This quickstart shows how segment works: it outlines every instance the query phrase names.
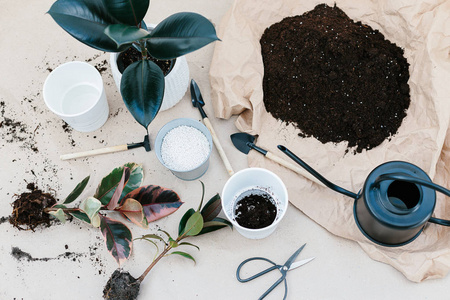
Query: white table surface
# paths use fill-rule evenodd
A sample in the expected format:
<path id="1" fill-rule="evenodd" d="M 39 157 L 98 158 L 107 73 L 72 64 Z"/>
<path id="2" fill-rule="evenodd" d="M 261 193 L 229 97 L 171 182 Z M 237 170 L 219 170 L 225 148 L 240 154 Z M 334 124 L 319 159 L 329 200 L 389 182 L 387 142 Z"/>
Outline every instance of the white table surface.
<path id="1" fill-rule="evenodd" d="M 61 120 L 46 108 L 41 93 L 43 83 L 50 70 L 67 61 L 79 60 L 101 65 L 109 58 L 109 54 L 94 50 L 78 42 L 62 30 L 46 12 L 52 4 L 52 0 L 28 1 L 21 0 L 11 1 L 1 0 L 0 35 L 0 52 L 2 59 L 0 70 L 0 102 L 4 102 L 4 112 L 0 112 L 0 122 L 7 118 L 22 122 L 26 132 L 18 134 L 25 140 L 12 139 L 9 127 L 0 127 L 1 142 L 0 179 L 0 217 L 11 215 L 13 195 L 26 191 L 26 182 L 34 182 L 45 191 L 52 189 L 59 199 L 64 199 L 77 183 L 90 174 L 92 179 L 82 197 L 93 195 L 99 181 L 115 167 L 133 161 L 143 164 L 145 175 L 144 184 L 155 184 L 175 190 L 185 203 L 178 211 L 169 217 L 150 224 L 147 230 L 130 225 L 135 238 L 162 228 L 175 235 L 179 220 L 186 210 L 199 204 L 201 192 L 200 182 L 183 182 L 163 168 L 152 151 L 148 153 L 141 148 L 126 152 L 68 161 L 59 161 L 60 154 L 141 141 L 145 133 L 128 112 L 115 86 L 109 67 L 102 74 L 110 107 L 110 117 L 102 129 L 89 133 L 63 130 Z M 285 217 L 274 234 L 264 240 L 248 240 L 228 228 L 190 240 L 202 250 L 186 249 L 196 258 L 197 264 L 178 256 L 170 256 L 159 262 L 142 284 L 139 299 L 257 299 L 280 275 L 276 272 L 246 284 L 239 283 L 234 275 L 240 262 L 249 257 L 264 256 L 282 264 L 302 243 L 308 243 L 298 259 L 316 256 L 314 261 L 288 274 L 289 299 L 449 299 L 450 277 L 425 281 L 419 284 L 408 281 L 403 275 L 390 266 L 371 260 L 356 243 L 334 236 L 290 205 Z M 0 247 L 0 299 L 101 299 L 104 285 L 117 266 L 113 258 L 108 254 L 99 230 L 77 221 L 32 231 L 19 231 L 6 222 L 0 225 L 1 242 Z M 192 76 L 198 83 L 206 101 L 205 109 L 236 172 L 247 167 L 246 156 L 235 149 L 228 136 L 237 131 L 233 120 L 220 120 L 213 117 L 208 74 L 214 44 L 186 56 Z M 212 1 L 202 0 L 153 0 L 145 20 L 149 23 L 156 23 L 174 12 L 191 11 L 201 13 L 217 25 L 231 5 L 231 0 Z M 152 145 L 158 129 L 173 118 L 188 117 L 200 120 L 199 112 L 191 106 L 188 92 L 177 106 L 159 114 L 150 127 Z M 208 198 L 221 191 L 229 176 L 214 149 L 208 171 L 201 179 L 205 184 Z M 137 278 L 150 262 L 154 254 L 154 247 L 146 242 L 136 241 L 131 259 L 121 266 Z M 67 251 L 74 253 L 75 257 L 35 261 L 17 260 L 11 254 L 12 247 L 18 247 L 35 258 L 56 258 Z M 279 287 L 265 299 L 281 299 L 285 289 Z M 37 153 L 30 149 L 31 143 L 39 149 Z"/>

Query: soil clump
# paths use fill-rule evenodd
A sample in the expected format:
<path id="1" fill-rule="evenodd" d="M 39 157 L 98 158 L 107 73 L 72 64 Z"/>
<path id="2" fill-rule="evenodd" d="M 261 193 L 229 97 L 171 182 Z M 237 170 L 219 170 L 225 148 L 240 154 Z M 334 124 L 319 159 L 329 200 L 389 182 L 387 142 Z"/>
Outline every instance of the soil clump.
<path id="1" fill-rule="evenodd" d="M 132 276 L 127 272 L 122 272 L 119 270 L 115 270 L 108 281 L 104 288 L 103 293 L 104 299 L 119 300 L 132 300 L 136 299 L 139 293 L 140 287 L 140 282 Z"/>
<path id="2" fill-rule="evenodd" d="M 138 50 L 133 47 L 131 47 L 119 54 L 117 61 L 117 65 L 119 70 L 122 74 L 128 66 L 137 61 L 142 60 L 142 54 Z M 149 59 L 158 65 L 163 72 L 165 77 L 171 70 L 174 64 L 175 60 L 160 60 L 150 57 Z"/>
<path id="3" fill-rule="evenodd" d="M 402 122 L 410 103 L 408 62 L 403 55 L 403 50 L 384 38 L 383 34 L 367 25 L 351 20 L 340 8 L 319 4 L 312 10 L 300 16 L 288 17 L 266 29 L 260 41 L 262 49 L 264 68 L 263 90 L 266 110 L 276 118 L 295 125 L 302 131 L 298 136 L 314 137 L 323 143 L 348 141 L 348 148 L 356 147 L 355 151 L 359 153 L 364 149 L 372 149 L 396 133 Z"/>
<path id="4" fill-rule="evenodd" d="M 252 229 L 257 229 L 266 227 L 273 223 L 276 217 L 277 213 L 277 208 L 273 202 L 273 198 L 266 193 L 262 194 L 252 194 L 254 193 L 248 195 L 237 201 L 235 209 L 236 221 L 241 226 Z"/>
<path id="5" fill-rule="evenodd" d="M 28 183 L 27 188 L 31 192 L 25 192 L 16 196 L 17 199 L 12 203 L 13 209 L 12 215 L 10 216 L 9 221 L 12 225 L 20 230 L 30 230 L 34 231 L 35 228 L 40 225 L 46 225 L 48 228 L 51 224 L 50 215 L 44 212 L 44 208 L 50 207 L 57 203 L 57 202 L 53 195 L 43 192 L 36 187 L 34 183 Z"/>

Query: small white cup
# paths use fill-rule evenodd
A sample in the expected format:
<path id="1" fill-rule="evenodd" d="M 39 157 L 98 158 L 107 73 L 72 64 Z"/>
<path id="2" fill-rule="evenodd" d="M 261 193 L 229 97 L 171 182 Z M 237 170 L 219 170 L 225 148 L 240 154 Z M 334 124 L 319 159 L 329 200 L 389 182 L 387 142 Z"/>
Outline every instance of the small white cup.
<path id="1" fill-rule="evenodd" d="M 109 108 L 101 76 L 95 67 L 85 62 L 75 61 L 60 65 L 49 74 L 45 81 L 43 89 L 43 94 L 44 100 L 48 108 L 54 113 L 60 117 L 74 129 L 81 132 L 88 132 L 96 130 L 102 126 L 106 121 L 109 115 Z"/>
<path id="2" fill-rule="evenodd" d="M 236 173 L 227 181 L 223 189 L 221 199 L 224 212 L 226 216 L 240 234 L 249 239 L 261 239 L 266 237 L 274 232 L 278 224 L 284 216 L 288 206 L 288 195 L 287 190 L 283 182 L 277 175 L 270 171 L 262 168 L 247 168 Z M 237 201 L 239 196 L 250 189 L 256 189 L 263 190 L 271 195 L 275 202 L 277 209 L 277 214 L 273 223 L 266 227 L 258 229 L 249 229 L 238 224 L 235 218 L 234 213 Z"/>

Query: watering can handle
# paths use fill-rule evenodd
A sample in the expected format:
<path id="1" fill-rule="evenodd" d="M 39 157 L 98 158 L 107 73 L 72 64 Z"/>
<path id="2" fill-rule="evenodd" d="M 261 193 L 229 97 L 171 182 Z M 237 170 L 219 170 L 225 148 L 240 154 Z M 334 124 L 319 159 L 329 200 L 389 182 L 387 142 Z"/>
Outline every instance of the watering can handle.
<path id="1" fill-rule="evenodd" d="M 395 180 L 418 184 L 432 189 L 440 192 L 449 197 L 450 197 L 450 190 L 443 187 L 432 182 L 427 181 L 417 178 L 405 175 L 401 173 L 393 173 L 389 174 L 382 174 L 374 181 L 373 185 L 379 185 L 380 181 L 391 180 Z M 450 226 L 450 221 L 431 217 L 429 220 L 429 222 L 445 226 Z"/>

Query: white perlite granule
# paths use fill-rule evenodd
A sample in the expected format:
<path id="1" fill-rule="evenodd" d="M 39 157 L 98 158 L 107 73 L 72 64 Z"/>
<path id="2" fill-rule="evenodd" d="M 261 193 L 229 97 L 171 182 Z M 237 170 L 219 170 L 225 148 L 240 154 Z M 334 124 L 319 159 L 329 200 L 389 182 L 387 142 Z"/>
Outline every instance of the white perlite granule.
<path id="1" fill-rule="evenodd" d="M 172 170 L 179 171 L 189 171 L 201 165 L 208 157 L 210 150 L 210 145 L 205 135 L 199 130 L 191 126 L 181 125 L 172 129 L 164 136 L 161 147 L 161 157 L 167 167 Z"/>

